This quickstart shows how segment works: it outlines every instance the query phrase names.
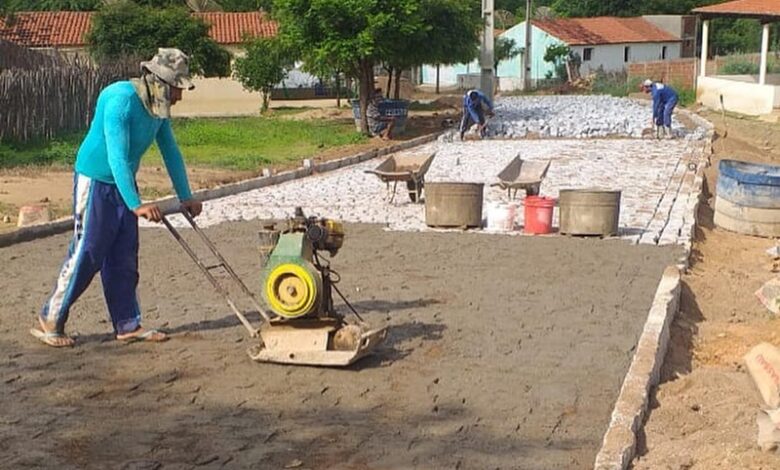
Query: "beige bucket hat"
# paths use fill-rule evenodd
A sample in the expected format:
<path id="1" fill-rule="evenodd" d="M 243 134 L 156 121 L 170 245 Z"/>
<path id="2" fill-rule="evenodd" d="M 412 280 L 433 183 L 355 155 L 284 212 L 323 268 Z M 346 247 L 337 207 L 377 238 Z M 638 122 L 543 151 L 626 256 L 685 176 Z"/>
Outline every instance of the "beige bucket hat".
<path id="1" fill-rule="evenodd" d="M 189 57 L 180 50 L 175 48 L 159 48 L 157 53 L 151 60 L 147 61 L 141 62 L 141 69 L 146 69 L 155 75 L 170 86 L 190 90 L 195 89 L 194 85 L 190 79 L 189 64 Z"/>

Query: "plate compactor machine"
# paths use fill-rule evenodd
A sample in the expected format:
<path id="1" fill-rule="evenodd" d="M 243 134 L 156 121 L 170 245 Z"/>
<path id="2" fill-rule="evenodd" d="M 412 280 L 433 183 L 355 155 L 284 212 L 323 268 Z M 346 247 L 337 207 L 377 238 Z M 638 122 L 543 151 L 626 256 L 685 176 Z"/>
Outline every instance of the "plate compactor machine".
<path id="1" fill-rule="evenodd" d="M 332 258 L 341 248 L 345 237 L 342 224 L 333 220 L 305 216 L 299 207 L 293 217 L 278 226 L 269 226 L 260 232 L 261 243 L 260 256 L 265 263 L 261 273 L 262 298 L 268 309 L 263 308 L 243 281 L 236 274 L 187 212 L 182 215 L 218 261 L 216 265 L 206 265 L 192 249 L 188 243 L 165 217 L 163 223 L 220 294 L 252 336 L 260 338 L 260 344 L 250 348 L 249 355 L 255 361 L 318 366 L 347 366 L 370 353 L 386 336 L 386 328 L 371 329 L 337 288 L 338 274 L 330 269 L 330 262 L 320 254 L 327 251 Z M 223 270 L 248 298 L 265 321 L 259 329 L 255 329 L 233 300 L 230 293 L 213 274 L 213 270 Z M 340 296 L 355 318 L 351 323 L 334 308 L 333 293 Z"/>

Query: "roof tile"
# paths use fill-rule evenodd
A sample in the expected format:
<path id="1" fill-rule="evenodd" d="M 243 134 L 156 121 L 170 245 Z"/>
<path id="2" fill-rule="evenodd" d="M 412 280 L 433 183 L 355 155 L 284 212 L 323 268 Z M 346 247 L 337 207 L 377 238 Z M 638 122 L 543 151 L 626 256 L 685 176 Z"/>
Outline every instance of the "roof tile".
<path id="1" fill-rule="evenodd" d="M 203 19 L 211 25 L 209 33 L 211 37 L 221 44 L 238 44 L 243 42 L 244 35 L 256 37 L 273 37 L 278 33 L 277 23 L 271 20 L 267 19 L 265 13 L 261 12 L 247 12 L 243 13 L 227 12 L 206 12 L 204 13 L 195 13 L 194 15 Z"/>
<path id="2" fill-rule="evenodd" d="M 610 17 L 595 17 L 591 18 L 568 18 L 545 20 L 534 20 L 532 24 L 570 45 L 592 45 L 653 42 L 679 42 L 681 39 L 659 28 L 641 17 L 626 18 Z"/>
<path id="3" fill-rule="evenodd" d="M 92 12 L 21 12 L 13 15 L 14 21 L 8 25 L 0 16 L 0 39 L 7 40 L 28 47 L 81 47 L 87 44 L 86 37 L 91 25 Z M 277 23 L 267 18 L 263 12 L 230 13 L 226 12 L 194 13 L 194 15 L 203 19 L 210 25 L 209 35 L 218 43 L 223 45 L 238 44 L 242 42 L 244 35 L 263 37 L 271 37 L 276 35 L 278 31 Z"/>
<path id="4" fill-rule="evenodd" d="M 780 0 L 737 0 L 698 8 L 693 10 L 694 13 L 706 13 L 762 16 L 780 16 Z"/>
<path id="5" fill-rule="evenodd" d="M 7 24 L 5 19 L 0 16 L 0 38 L 28 47 L 73 46 L 81 46 L 86 45 L 86 34 L 89 30 L 92 12 L 23 12 L 14 14 L 12 24 Z"/>

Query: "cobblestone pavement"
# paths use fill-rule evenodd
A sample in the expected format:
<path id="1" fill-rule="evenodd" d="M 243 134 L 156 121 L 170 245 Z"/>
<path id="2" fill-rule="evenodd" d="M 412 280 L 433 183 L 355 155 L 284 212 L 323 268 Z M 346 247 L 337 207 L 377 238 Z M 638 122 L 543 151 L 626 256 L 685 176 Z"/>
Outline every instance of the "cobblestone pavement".
<path id="1" fill-rule="evenodd" d="M 693 223 L 693 207 L 700 191 L 700 181 L 696 178 L 705 160 L 706 140 L 700 137 L 706 134 L 706 123 L 698 120 L 699 127 L 682 139 L 668 140 L 614 139 L 489 140 L 465 142 L 448 142 L 444 139 L 407 151 L 412 152 L 436 152 L 436 157 L 426 177 L 426 181 L 476 182 L 485 184 L 484 206 L 507 201 L 506 191 L 488 185 L 497 181 L 496 174 L 517 155 L 526 160 L 550 159 L 552 163 L 541 189 L 541 195 L 557 197 L 561 189 L 597 188 L 621 190 L 620 236 L 633 242 L 666 244 L 687 243 Z M 364 172 L 379 164 L 381 159 L 374 159 L 358 165 L 277 185 L 246 192 L 208 202 L 199 221 L 204 227 L 227 221 L 286 218 L 300 205 L 307 213 L 335 218 L 348 222 L 387 224 L 390 229 L 412 231 L 431 230 L 425 226 L 424 205 L 410 203 L 404 184 L 399 185 L 395 199 L 392 203 L 386 199 L 386 186 L 375 176 Z M 517 227 L 523 224 L 522 205 L 517 212 Z"/>
<path id="2" fill-rule="evenodd" d="M 650 126 L 650 112 L 649 101 L 645 101 L 598 95 L 589 96 L 536 96 L 499 98 L 495 106 L 496 117 L 490 121 L 488 128 L 489 135 L 510 138 L 523 138 L 530 136 L 545 138 L 596 138 L 614 136 L 641 138 L 643 130 Z M 676 118 L 672 125 L 676 135 L 681 137 L 696 132 L 692 129 L 686 129 Z"/>

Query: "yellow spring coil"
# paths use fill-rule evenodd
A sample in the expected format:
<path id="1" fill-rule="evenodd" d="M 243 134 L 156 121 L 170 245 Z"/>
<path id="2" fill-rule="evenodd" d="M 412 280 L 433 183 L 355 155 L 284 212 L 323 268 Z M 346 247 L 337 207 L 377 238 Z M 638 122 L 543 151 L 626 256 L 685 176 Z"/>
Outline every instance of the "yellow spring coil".
<path id="1" fill-rule="evenodd" d="M 269 274 L 266 284 L 266 296 L 273 311 L 282 317 L 295 318 L 309 313 L 317 300 L 317 285 L 310 272 L 300 265 L 289 263 L 277 265 Z"/>

